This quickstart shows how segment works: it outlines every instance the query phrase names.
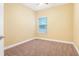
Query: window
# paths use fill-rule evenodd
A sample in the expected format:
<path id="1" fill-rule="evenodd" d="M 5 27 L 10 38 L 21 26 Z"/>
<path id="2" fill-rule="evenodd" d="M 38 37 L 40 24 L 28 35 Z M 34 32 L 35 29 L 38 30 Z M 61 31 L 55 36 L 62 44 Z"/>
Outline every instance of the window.
<path id="1" fill-rule="evenodd" d="M 43 16 L 44 17 L 40 17 L 39 20 L 39 32 L 44 33 L 48 32 L 47 31 L 47 17 Z"/>

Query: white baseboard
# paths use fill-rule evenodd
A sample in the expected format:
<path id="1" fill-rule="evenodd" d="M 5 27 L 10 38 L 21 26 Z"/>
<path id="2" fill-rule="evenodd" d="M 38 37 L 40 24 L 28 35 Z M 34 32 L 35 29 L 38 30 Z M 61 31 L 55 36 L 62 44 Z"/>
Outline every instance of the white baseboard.
<path id="1" fill-rule="evenodd" d="M 61 43 L 72 44 L 76 50 L 79 56 L 79 50 L 75 43 L 73 42 L 64 41 L 60 40 L 52 39 L 39 37 L 35 37 L 35 39 L 38 39 L 51 41 L 60 42 Z"/>
<path id="2" fill-rule="evenodd" d="M 73 43 L 73 45 L 76 50 L 79 56 L 79 50 L 75 43 Z"/>
<path id="3" fill-rule="evenodd" d="M 11 48 L 24 43 L 35 39 L 36 38 L 29 38 L 31 39 L 27 39 L 24 41 L 19 42 L 9 46 L 5 47 L 4 50 Z"/>
<path id="4" fill-rule="evenodd" d="M 53 39 L 40 37 L 35 37 L 35 39 L 39 39 L 44 40 L 53 41 L 62 43 L 73 44 L 73 42 L 65 41 Z"/>
<path id="5" fill-rule="evenodd" d="M 59 40 L 46 38 L 38 37 L 33 37 L 35 38 L 28 39 L 24 41 L 11 45 L 4 48 L 4 50 L 11 48 L 24 43 L 32 40 L 37 39 L 45 40 L 58 42 L 62 43 L 71 44 L 73 45 L 79 55 L 79 51 L 77 47 L 74 42 L 71 42 Z"/>

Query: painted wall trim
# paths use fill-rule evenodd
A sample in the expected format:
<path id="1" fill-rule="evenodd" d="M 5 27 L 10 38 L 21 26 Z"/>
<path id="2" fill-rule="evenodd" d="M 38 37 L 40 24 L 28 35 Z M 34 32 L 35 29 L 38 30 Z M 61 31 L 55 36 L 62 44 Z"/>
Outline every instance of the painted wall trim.
<path id="1" fill-rule="evenodd" d="M 39 37 L 35 37 L 35 39 L 39 39 L 51 41 L 60 42 L 62 43 L 73 44 L 73 42 L 71 42 L 59 40 L 47 38 Z"/>
<path id="2" fill-rule="evenodd" d="M 9 46 L 5 47 L 4 50 L 11 48 L 24 43 L 35 39 L 40 39 L 45 40 L 58 42 L 70 44 L 73 44 L 73 42 L 64 41 L 53 39 L 46 38 L 38 37 L 35 37 L 27 39 L 24 41 L 22 41 Z"/>
<path id="3" fill-rule="evenodd" d="M 59 40 L 47 38 L 37 37 L 33 37 L 35 38 L 31 38 L 21 42 L 19 42 L 15 44 L 5 47 L 4 50 L 11 48 L 24 43 L 32 40 L 37 39 L 45 40 L 58 42 L 62 43 L 71 44 L 73 45 L 79 55 L 79 51 L 78 48 L 75 44 L 74 42 L 71 42 Z"/>
<path id="4" fill-rule="evenodd" d="M 76 50 L 79 56 L 79 50 L 75 43 L 73 43 L 73 45 Z"/>
<path id="5" fill-rule="evenodd" d="M 60 40 L 52 39 L 39 37 L 35 37 L 35 39 L 38 39 L 51 41 L 60 42 L 61 43 L 72 44 L 76 50 L 79 56 L 79 50 L 75 43 L 73 42 L 64 41 Z"/>
<path id="6" fill-rule="evenodd" d="M 31 38 L 27 39 L 23 41 L 19 42 L 9 46 L 5 47 L 4 50 L 11 48 L 24 43 L 30 41 L 34 39 L 35 38 Z"/>

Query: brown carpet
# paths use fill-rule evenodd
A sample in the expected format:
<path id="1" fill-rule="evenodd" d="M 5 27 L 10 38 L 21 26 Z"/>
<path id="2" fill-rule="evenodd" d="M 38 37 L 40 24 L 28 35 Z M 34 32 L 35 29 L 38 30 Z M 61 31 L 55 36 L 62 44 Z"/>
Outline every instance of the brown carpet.
<path id="1" fill-rule="evenodd" d="M 50 41 L 45 40 L 35 39 L 36 40 L 32 40 L 28 42 L 24 43 L 12 48 L 5 50 L 4 54 L 6 55 L 4 56 L 78 56 L 78 54 L 76 50 L 73 45 L 69 44 L 62 43 Z"/>

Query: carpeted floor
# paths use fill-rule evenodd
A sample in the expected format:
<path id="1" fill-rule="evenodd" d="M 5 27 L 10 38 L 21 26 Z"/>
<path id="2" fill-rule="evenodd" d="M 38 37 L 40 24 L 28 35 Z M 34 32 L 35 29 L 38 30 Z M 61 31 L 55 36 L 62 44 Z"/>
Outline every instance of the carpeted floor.
<path id="1" fill-rule="evenodd" d="M 4 56 L 78 56 L 78 54 L 76 50 L 73 45 L 69 44 L 62 43 L 51 41 L 44 40 L 36 39 L 34 40 L 32 40 L 28 42 L 24 43 L 12 48 L 5 50 L 4 54 L 6 55 Z"/>

